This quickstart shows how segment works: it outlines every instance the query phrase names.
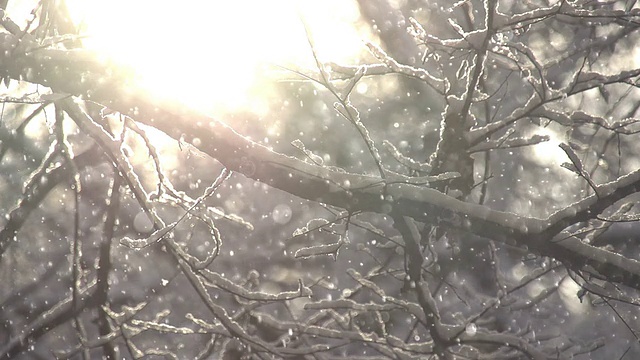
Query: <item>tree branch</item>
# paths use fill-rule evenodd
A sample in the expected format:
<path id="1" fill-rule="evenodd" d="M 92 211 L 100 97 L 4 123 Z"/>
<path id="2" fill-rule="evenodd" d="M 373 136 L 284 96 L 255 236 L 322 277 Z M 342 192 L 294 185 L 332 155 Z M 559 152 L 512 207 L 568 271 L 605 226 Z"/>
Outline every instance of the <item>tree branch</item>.
<path id="1" fill-rule="evenodd" d="M 0 70 L 14 78 L 48 86 L 55 91 L 79 96 L 100 103 L 164 132 L 175 139 L 182 139 L 191 144 L 200 139 L 200 150 L 219 161 L 229 169 L 299 197 L 353 211 L 366 211 L 386 214 L 392 211 L 399 216 L 407 216 L 423 222 L 440 222 L 487 238 L 527 248 L 529 251 L 554 258 L 574 266 L 574 270 L 581 270 L 587 265 L 604 275 L 635 288 L 640 288 L 640 263 L 577 241 L 550 241 L 553 237 L 570 225 L 593 218 L 615 202 L 640 190 L 640 169 L 614 181 L 600 186 L 602 190 L 600 199 L 590 196 L 544 219 L 532 218 L 494 210 L 486 206 L 462 202 L 433 189 L 402 183 L 386 184 L 382 178 L 339 172 L 275 152 L 239 134 L 222 122 L 189 109 L 177 103 L 153 98 L 133 86 L 128 79 L 127 70 L 97 59 L 92 53 L 80 50 L 68 51 L 42 49 L 28 50 L 35 45 L 28 40 L 5 34 L 0 41 L 0 50 L 23 49 L 19 51 L 0 52 Z M 599 256 L 604 251 L 609 257 Z"/>

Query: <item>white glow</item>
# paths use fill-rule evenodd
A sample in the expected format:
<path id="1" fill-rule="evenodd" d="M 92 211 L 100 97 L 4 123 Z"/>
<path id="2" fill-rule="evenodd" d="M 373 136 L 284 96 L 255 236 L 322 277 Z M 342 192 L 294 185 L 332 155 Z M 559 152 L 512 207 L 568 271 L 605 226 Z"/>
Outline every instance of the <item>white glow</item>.
<path id="1" fill-rule="evenodd" d="M 568 277 L 565 277 L 559 284 L 558 292 L 562 301 L 570 312 L 574 314 L 582 314 L 588 312 L 591 307 L 590 305 L 589 296 L 583 296 L 582 301 L 578 295 L 581 289 L 581 286 Z"/>
<path id="2" fill-rule="evenodd" d="M 556 167 L 565 162 L 570 162 L 567 156 L 559 146 L 561 142 L 565 141 L 562 135 L 548 127 L 541 128 L 536 129 L 535 134 L 549 137 L 549 141 L 540 143 L 533 146 L 534 160 L 541 165 L 551 167 Z"/>
<path id="3" fill-rule="evenodd" d="M 141 86 L 158 96 L 174 99 L 207 112 L 235 111 L 242 109 L 259 114 L 265 111 L 274 78 L 284 73 L 273 65 L 295 68 L 306 67 L 312 69 L 315 65 L 300 17 L 305 19 L 311 31 L 319 56 L 324 60 L 347 62 L 363 51 L 362 38 L 354 27 L 359 15 L 357 7 L 353 1 L 327 0 L 290 1 L 286 0 L 212 1 L 183 0 L 178 3 L 154 0 L 67 0 L 74 20 L 83 27 L 88 37 L 83 44 L 88 48 L 97 50 L 116 61 L 133 68 Z"/>

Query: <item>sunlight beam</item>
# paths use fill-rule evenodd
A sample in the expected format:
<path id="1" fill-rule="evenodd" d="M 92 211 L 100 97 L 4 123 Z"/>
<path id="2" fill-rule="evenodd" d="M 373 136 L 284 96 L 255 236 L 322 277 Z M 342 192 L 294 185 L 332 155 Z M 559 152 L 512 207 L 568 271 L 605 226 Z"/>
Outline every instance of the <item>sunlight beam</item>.
<path id="1" fill-rule="evenodd" d="M 135 69 L 136 82 L 154 96 L 176 100 L 202 111 L 213 114 L 242 110 L 260 114 L 266 112 L 273 89 L 273 81 L 283 72 L 272 65 L 314 70 L 315 66 L 300 17 L 304 18 L 311 28 L 319 56 L 332 61 L 352 62 L 363 52 L 362 37 L 356 27 L 359 17 L 357 5 L 351 1 L 289 1 L 285 0 L 232 2 L 184 0 L 179 3 L 147 0 L 67 0 L 74 20 L 88 37 L 83 43 L 87 48 L 99 51 L 118 63 Z"/>

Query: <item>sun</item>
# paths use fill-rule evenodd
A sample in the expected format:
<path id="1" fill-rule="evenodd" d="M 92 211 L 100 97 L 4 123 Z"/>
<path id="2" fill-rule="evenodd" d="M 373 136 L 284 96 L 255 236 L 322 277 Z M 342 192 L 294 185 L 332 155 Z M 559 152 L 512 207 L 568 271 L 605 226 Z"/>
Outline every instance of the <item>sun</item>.
<path id="1" fill-rule="evenodd" d="M 274 82 L 283 74 L 282 68 L 314 68 L 315 65 L 304 27 L 305 22 L 312 35 L 317 52 L 324 60 L 352 63 L 364 51 L 362 33 L 358 30 L 359 14 L 355 1 L 327 0 L 302 1 L 282 0 L 216 1 L 184 0 L 177 2 L 150 0 L 66 0 L 73 19 L 86 37 L 82 44 L 87 48 L 98 51 L 113 60 L 135 69 L 136 82 L 152 95 L 179 101 L 204 112 L 214 114 L 243 110 L 260 114 L 266 110 Z"/>
<path id="2" fill-rule="evenodd" d="M 569 159 L 564 151 L 559 147 L 560 143 L 566 142 L 567 135 L 562 133 L 559 127 L 553 129 L 550 127 L 543 127 L 536 130 L 535 135 L 547 136 L 550 140 L 548 141 L 540 143 L 533 146 L 533 160 L 541 165 L 555 168 L 559 168 L 561 164 L 569 161 Z"/>

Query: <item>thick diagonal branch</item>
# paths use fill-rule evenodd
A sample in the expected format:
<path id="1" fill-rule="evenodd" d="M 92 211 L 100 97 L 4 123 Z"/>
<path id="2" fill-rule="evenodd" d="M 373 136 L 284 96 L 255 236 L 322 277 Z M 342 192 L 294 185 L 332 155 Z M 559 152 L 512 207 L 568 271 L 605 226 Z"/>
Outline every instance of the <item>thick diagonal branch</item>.
<path id="1" fill-rule="evenodd" d="M 399 182 L 387 183 L 382 178 L 339 172 L 275 152 L 238 134 L 226 124 L 177 104 L 152 98 L 127 82 L 126 72 L 120 72 L 117 67 L 98 61 L 90 52 L 49 50 L 29 51 L 30 43 L 16 45 L 17 38 L 6 34 L 0 40 L 0 50 L 9 47 L 22 51 L 0 52 L 0 71 L 14 78 L 49 86 L 55 91 L 81 96 L 104 105 L 160 130 L 172 137 L 192 143 L 198 138 L 199 149 L 222 163 L 229 169 L 299 197 L 354 211 L 359 210 L 386 214 L 391 211 L 400 216 L 407 216 L 423 222 L 433 222 L 437 218 L 449 226 L 460 228 L 484 237 L 526 248 L 531 252 L 552 257 L 571 265 L 578 271 L 587 266 L 603 275 L 632 287 L 640 288 L 640 262 L 575 241 L 552 241 L 553 237 L 570 225 L 592 218 L 617 201 L 640 190 L 640 169 L 613 182 L 601 185 L 600 198 L 588 197 L 544 219 L 531 218 L 493 210 L 488 207 L 459 201 L 433 189 Z"/>

